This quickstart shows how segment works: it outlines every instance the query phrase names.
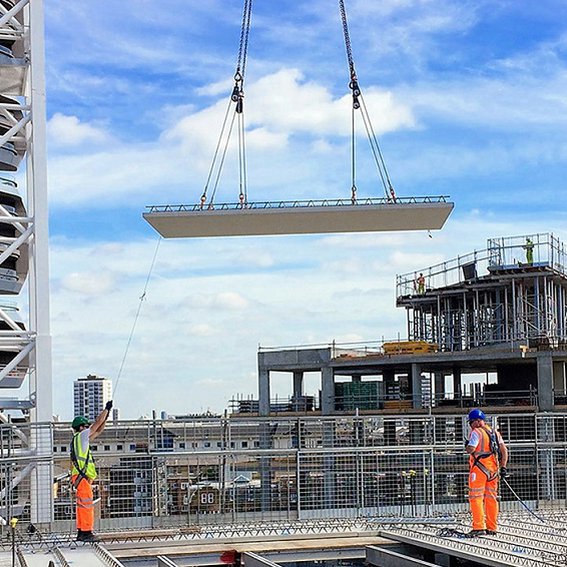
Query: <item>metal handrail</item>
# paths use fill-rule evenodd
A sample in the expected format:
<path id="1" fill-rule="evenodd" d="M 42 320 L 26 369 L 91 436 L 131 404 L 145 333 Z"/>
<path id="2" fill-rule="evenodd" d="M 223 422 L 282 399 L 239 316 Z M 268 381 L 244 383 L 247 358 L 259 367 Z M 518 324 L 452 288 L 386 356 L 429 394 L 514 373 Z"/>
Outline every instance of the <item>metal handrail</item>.
<path id="1" fill-rule="evenodd" d="M 397 197 L 395 201 L 387 198 L 367 198 L 354 200 L 345 198 L 329 199 L 289 200 L 248 202 L 244 203 L 192 204 L 186 205 L 182 204 L 176 205 L 150 205 L 146 207 L 150 214 L 156 213 L 203 212 L 237 210 L 255 210 L 322 207 L 358 207 L 382 205 L 400 205 L 415 204 L 448 203 L 449 196 L 442 195 L 438 196 L 410 197 Z"/>
<path id="2" fill-rule="evenodd" d="M 475 277 L 486 275 L 493 269 L 521 268 L 535 266 L 546 266 L 562 274 L 567 274 L 567 252 L 564 245 L 552 234 L 546 233 L 487 239 L 487 247 L 434 265 L 426 268 L 418 269 L 396 276 L 396 296 L 423 295 L 428 290 L 459 284 L 467 280 L 462 270 L 464 266 L 474 264 Z M 533 264 L 524 259 L 526 238 L 531 238 L 533 245 Z M 419 274 L 423 274 L 425 281 L 425 288 L 419 292 L 416 283 Z"/>

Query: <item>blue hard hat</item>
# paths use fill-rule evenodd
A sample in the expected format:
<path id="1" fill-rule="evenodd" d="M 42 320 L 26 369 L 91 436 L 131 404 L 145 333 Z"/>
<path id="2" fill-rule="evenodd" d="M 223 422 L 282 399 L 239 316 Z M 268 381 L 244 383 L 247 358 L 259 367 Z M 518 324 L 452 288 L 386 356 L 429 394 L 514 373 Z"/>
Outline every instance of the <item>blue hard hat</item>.
<path id="1" fill-rule="evenodd" d="M 474 409 L 469 412 L 468 417 L 468 421 L 470 422 L 478 419 L 485 420 L 486 418 L 485 414 L 479 409 Z"/>

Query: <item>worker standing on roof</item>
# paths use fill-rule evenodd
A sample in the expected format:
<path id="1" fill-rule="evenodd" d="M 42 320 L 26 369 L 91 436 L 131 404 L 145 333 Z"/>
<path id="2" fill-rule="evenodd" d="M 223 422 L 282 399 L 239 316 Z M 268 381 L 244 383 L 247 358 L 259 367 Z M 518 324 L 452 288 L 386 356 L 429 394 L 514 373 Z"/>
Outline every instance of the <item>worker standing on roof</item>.
<path id="1" fill-rule="evenodd" d="M 526 261 L 528 265 L 533 265 L 533 255 L 534 245 L 532 241 L 529 237 L 526 237 L 526 242 L 524 246 L 523 247 L 526 251 Z"/>
<path id="2" fill-rule="evenodd" d="M 425 278 L 423 274 L 424 273 L 420 273 L 418 278 L 416 280 L 416 289 L 418 294 L 421 295 L 425 293 Z"/>
<path id="3" fill-rule="evenodd" d="M 94 422 L 90 425 L 87 418 L 80 416 L 75 417 L 72 423 L 74 434 L 70 448 L 70 452 L 72 464 L 71 481 L 76 493 L 76 509 L 77 541 L 92 542 L 98 541 L 98 537 L 93 534 L 94 522 L 94 501 L 92 483 L 97 478 L 97 473 L 90 447 L 90 441 L 95 439 L 103 431 L 113 404 L 110 400 Z"/>
<path id="4" fill-rule="evenodd" d="M 507 474 L 508 450 L 500 434 L 485 423 L 486 416 L 480 409 L 472 409 L 468 415 L 468 420 L 471 431 L 469 438 L 465 444 L 466 452 L 470 455 L 469 490 L 469 500 L 473 521 L 472 530 L 468 533 L 469 537 L 484 535 L 496 535 L 498 528 L 498 515 L 499 511 L 498 496 L 498 488 L 499 478 L 506 478 Z"/>

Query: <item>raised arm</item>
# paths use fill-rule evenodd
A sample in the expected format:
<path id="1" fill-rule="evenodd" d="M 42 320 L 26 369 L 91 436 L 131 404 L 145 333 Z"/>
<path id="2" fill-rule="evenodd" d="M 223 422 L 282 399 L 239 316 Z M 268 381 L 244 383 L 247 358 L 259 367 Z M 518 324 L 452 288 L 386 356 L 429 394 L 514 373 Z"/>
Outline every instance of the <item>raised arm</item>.
<path id="1" fill-rule="evenodd" d="M 89 439 L 95 439 L 103 431 L 113 405 L 113 401 L 108 401 L 105 406 L 103 410 L 91 425 L 90 430 Z"/>

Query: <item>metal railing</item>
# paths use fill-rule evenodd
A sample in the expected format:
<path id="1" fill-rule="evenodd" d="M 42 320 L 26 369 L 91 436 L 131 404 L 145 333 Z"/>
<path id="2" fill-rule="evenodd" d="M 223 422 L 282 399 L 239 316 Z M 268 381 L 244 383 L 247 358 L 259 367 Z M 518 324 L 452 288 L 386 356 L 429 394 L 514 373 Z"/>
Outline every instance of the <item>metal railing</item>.
<path id="1" fill-rule="evenodd" d="M 396 197 L 395 201 L 388 198 L 358 198 L 354 200 L 349 198 L 327 199 L 292 200 L 225 203 L 208 203 L 168 205 L 150 205 L 146 207 L 149 214 L 162 213 L 196 212 L 219 211 L 256 210 L 325 207 L 358 207 L 382 205 L 397 205 L 420 204 L 448 203 L 449 196 L 440 196 L 410 197 Z"/>
<path id="2" fill-rule="evenodd" d="M 356 415 L 277 418 L 208 418 L 185 420 L 130 421 L 110 424 L 92 447 L 100 478 L 94 485 L 97 508 L 97 530 L 109 531 L 129 529 L 174 529 L 199 533 L 209 525 L 242 525 L 253 522 L 376 517 L 404 518 L 441 515 L 467 510 L 468 458 L 462 447 L 468 432 L 465 411 L 440 415 Z M 522 413 L 492 415 L 510 450 L 510 482 L 516 492 L 528 505 L 540 508 L 566 507 L 567 499 L 567 414 Z M 2 517 L 19 517 L 19 529 L 24 532 L 31 519 L 32 470 L 37 460 L 29 443 L 30 425 L 0 424 L 0 508 Z M 48 529 L 57 533 L 73 534 L 75 507 L 68 477 L 70 429 L 68 424 L 53 424 L 54 521 Z M 521 506 L 511 492 L 502 487 L 502 508 L 521 511 Z M 51 425 L 38 426 L 50 432 Z"/>
<path id="3" fill-rule="evenodd" d="M 551 233 L 543 233 L 509 237 L 488 239 L 486 248 L 472 252 L 438 264 L 396 276 L 396 297 L 425 294 L 427 291 L 458 284 L 484 276 L 497 269 L 520 269 L 528 267 L 547 267 L 565 275 L 567 271 L 567 251 L 563 243 Z M 420 289 L 418 281 L 421 273 L 426 281 Z M 532 252 L 527 253 L 530 247 Z"/>
<path id="4" fill-rule="evenodd" d="M 465 386 L 462 391 L 438 393 L 431 391 L 429 380 L 424 377 L 421 392 L 413 394 L 398 385 L 391 391 L 386 391 L 384 381 L 365 381 L 358 383 L 347 382 L 348 389 L 347 393 L 341 388 L 342 383 L 335 383 L 334 407 L 337 412 L 410 410 L 414 408 L 427 409 L 445 409 L 449 412 L 456 408 L 487 407 L 535 407 L 538 403 L 538 396 L 536 387 L 514 390 L 497 390 L 494 386 L 481 383 L 473 383 Z M 321 395 L 284 396 L 270 398 L 270 414 L 280 414 L 317 412 L 321 410 Z M 249 397 L 243 398 L 233 397 L 229 402 L 229 412 L 234 415 L 259 414 L 260 403 L 258 399 Z M 556 403 L 567 404 L 567 393 L 558 390 L 554 392 Z"/>

